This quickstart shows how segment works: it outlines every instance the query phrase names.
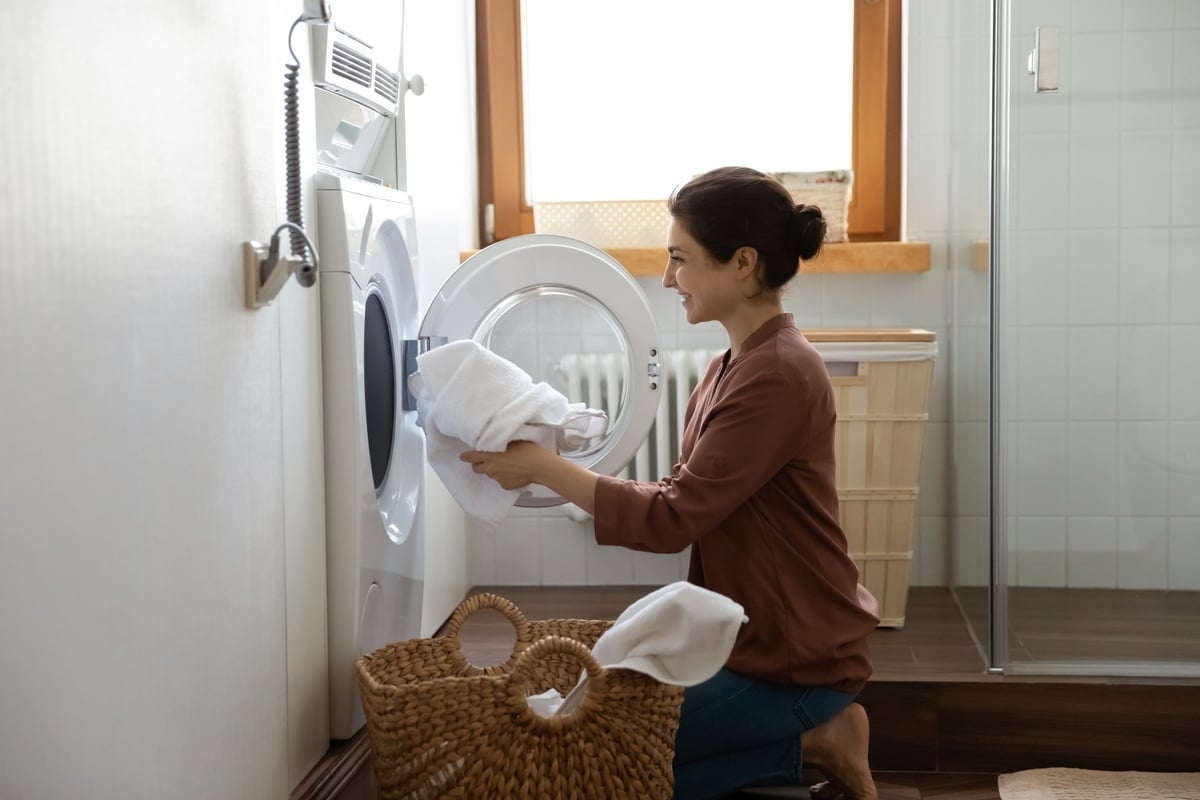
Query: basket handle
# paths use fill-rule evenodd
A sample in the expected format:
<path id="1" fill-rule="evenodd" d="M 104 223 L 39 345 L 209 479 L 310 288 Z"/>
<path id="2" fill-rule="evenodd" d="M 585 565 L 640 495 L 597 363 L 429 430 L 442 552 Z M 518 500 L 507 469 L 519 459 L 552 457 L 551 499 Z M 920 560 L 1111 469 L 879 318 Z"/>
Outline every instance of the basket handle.
<path id="1" fill-rule="evenodd" d="M 520 713 L 523 709 L 527 716 L 545 725 L 558 725 L 565 724 L 576 718 L 577 713 L 586 713 L 590 705 L 599 701 L 599 696 L 603 694 L 605 686 L 605 673 L 593 656 L 589 648 L 576 640 L 560 636 L 548 636 L 539 640 L 522 652 L 517 660 L 510 678 L 510 696 L 515 710 Z M 527 688 L 533 678 L 531 672 L 538 661 L 557 655 L 567 655 L 573 657 L 583 665 L 586 675 L 577 688 L 587 693 L 576 705 L 582 705 L 578 712 L 563 712 L 553 717 L 541 717 L 529 707 Z"/>
<path id="2" fill-rule="evenodd" d="M 479 610 L 492 609 L 502 614 L 513 624 L 519 641 L 530 637 L 530 624 L 524 615 L 515 604 L 508 600 L 492 593 L 480 593 L 464 599 L 456 608 L 446 624 L 445 637 L 457 640 L 462 626 L 468 617 Z"/>

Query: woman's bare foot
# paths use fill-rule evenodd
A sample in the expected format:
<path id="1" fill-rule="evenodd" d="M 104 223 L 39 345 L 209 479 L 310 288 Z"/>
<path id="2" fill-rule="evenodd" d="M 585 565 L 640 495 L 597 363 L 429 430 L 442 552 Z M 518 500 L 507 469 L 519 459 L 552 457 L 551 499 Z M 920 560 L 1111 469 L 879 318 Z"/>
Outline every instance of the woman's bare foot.
<path id="1" fill-rule="evenodd" d="M 802 758 L 805 764 L 816 769 L 829 780 L 812 788 L 812 796 L 821 800 L 831 800 L 840 796 L 848 800 L 879 800 L 868 762 L 869 722 L 865 710 L 859 703 L 852 703 L 834 718 L 801 735 Z"/>

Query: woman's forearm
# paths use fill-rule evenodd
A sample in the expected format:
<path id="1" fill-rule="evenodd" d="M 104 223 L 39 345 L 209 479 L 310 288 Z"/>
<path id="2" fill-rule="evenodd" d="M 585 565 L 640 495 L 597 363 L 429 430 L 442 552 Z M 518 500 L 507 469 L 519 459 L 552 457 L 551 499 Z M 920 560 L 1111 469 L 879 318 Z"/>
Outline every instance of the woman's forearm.
<path id="1" fill-rule="evenodd" d="M 533 469 L 533 482 L 544 486 L 589 513 L 595 513 L 595 492 L 598 479 L 598 475 L 548 450 L 537 448 L 538 453 Z"/>

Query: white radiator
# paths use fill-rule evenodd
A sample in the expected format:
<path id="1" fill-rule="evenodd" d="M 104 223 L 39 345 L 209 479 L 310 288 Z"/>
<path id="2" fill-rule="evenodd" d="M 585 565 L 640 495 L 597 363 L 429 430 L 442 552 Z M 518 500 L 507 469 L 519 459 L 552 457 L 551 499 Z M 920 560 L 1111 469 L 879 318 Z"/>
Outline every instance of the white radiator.
<path id="1" fill-rule="evenodd" d="M 688 349 L 684 350 L 665 350 L 660 353 L 660 399 L 654 423 L 632 460 L 618 473 L 618 477 L 644 481 L 654 481 L 669 475 L 680 454 L 685 411 L 691 392 L 713 358 L 723 350 Z M 626 380 L 624 355 L 616 353 L 576 353 L 563 357 L 555 369 L 567 387 L 565 393 L 572 402 L 584 402 L 590 407 L 604 410 L 612 421 L 619 414 L 623 387 Z M 578 521 L 585 521 L 590 516 L 572 504 L 564 506 L 565 514 Z"/>

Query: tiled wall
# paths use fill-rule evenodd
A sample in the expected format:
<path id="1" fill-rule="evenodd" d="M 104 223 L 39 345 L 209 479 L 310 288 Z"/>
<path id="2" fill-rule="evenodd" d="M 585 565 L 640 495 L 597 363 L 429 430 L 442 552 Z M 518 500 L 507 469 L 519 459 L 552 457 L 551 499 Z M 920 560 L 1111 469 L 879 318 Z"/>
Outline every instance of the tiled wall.
<path id="1" fill-rule="evenodd" d="M 1009 583 L 1019 585 L 1200 590 L 1200 0 L 1017 0 L 1013 5 L 1011 238 L 1002 268 L 1005 350 L 1002 390 L 1007 396 Z M 1023 63 L 1036 25 L 1060 28 L 1062 45 L 1061 92 L 1034 95 Z"/>
<path id="2" fill-rule="evenodd" d="M 838 275 L 802 275 L 793 282 L 785 303 L 802 327 L 842 326 L 923 327 L 937 333 L 940 351 L 935 372 L 922 464 L 917 536 L 911 574 L 913 584 L 947 584 L 952 547 L 949 447 L 950 376 L 955 343 L 948 338 L 954 265 L 965 269 L 973 242 L 985 237 L 987 226 L 987 2 L 924 1 L 910 4 L 906 221 L 909 238 L 932 243 L 932 270 L 922 274 Z M 469 576 L 475 584 L 658 584 L 684 577 L 687 555 L 660 556 L 595 545 L 590 524 L 568 520 L 560 510 L 523 511 L 517 508 L 492 534 L 469 533 Z M 640 279 L 658 321 L 664 347 L 727 347 L 723 330 L 714 323 L 689 327 L 682 317 L 674 293 L 664 290 L 655 279 Z M 969 62 L 970 73 L 954 67 L 955 62 Z M 986 298 L 986 279 L 973 272 L 969 277 L 982 282 Z M 980 13 L 964 13 L 967 5 L 983 8 Z"/>

